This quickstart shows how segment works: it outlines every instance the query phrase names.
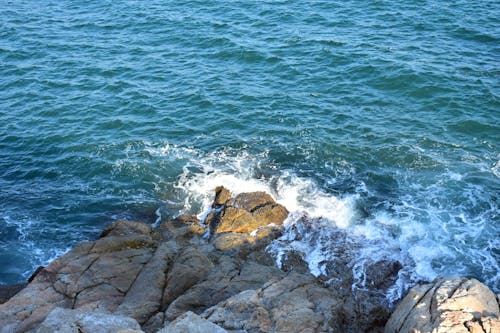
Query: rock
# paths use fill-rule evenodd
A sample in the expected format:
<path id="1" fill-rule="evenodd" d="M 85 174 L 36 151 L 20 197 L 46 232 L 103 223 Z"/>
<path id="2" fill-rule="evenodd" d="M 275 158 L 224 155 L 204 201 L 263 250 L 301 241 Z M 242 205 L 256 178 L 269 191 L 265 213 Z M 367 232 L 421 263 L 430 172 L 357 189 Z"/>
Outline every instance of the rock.
<path id="1" fill-rule="evenodd" d="M 63 256 L 55 260 L 36 275 L 30 284 L 6 303 L 0 305 L 0 326 L 7 330 L 25 331 L 33 329 L 43 321 L 50 311 L 57 307 L 66 308 L 72 308 L 89 311 L 95 309 L 105 310 L 111 312 L 115 311 L 123 301 L 142 269 L 149 261 L 153 255 L 156 244 L 152 236 L 152 228 L 144 223 L 125 221 L 117 221 L 106 228 L 103 233 L 103 237 L 94 242 L 88 242 L 80 243 Z"/>
<path id="2" fill-rule="evenodd" d="M 182 314 L 188 311 L 199 313 L 208 308 L 242 291 L 250 289 L 257 289 L 273 278 L 280 278 L 284 276 L 284 273 L 275 267 L 261 265 L 252 261 L 244 261 L 240 259 L 223 255 L 211 254 L 210 259 L 214 266 L 203 280 L 187 290 L 170 304 L 165 312 L 165 320 L 173 320 Z"/>
<path id="3" fill-rule="evenodd" d="M 156 313 L 161 306 L 162 298 L 162 294 L 167 282 L 165 274 L 168 268 L 173 266 L 174 259 L 179 249 L 173 241 L 160 244 L 152 258 L 143 268 L 124 297 L 116 312 L 120 314 L 132 317 L 137 320 L 140 324 L 144 324 L 152 315 Z"/>
<path id="4" fill-rule="evenodd" d="M 107 236 L 122 236 L 139 235 L 150 236 L 153 230 L 151 226 L 147 224 L 124 220 L 119 220 L 112 223 L 105 228 L 102 232 L 99 238 L 103 238 Z"/>
<path id="5" fill-rule="evenodd" d="M 412 288 L 408 294 L 398 305 L 385 326 L 385 333 L 402 332 L 479 332 L 500 332 L 500 315 L 499 306 L 495 295 L 485 285 L 474 279 L 457 278 L 451 279 L 444 279 L 440 278 L 430 284 L 420 285 Z"/>
<path id="6" fill-rule="evenodd" d="M 186 248 L 179 254 L 167 276 L 167 283 L 163 293 L 162 307 L 164 308 L 190 288 L 205 278 L 214 266 L 207 256 L 192 248 Z"/>
<path id="7" fill-rule="evenodd" d="M 308 263 L 304 261 L 303 254 L 299 252 L 294 250 L 290 250 L 285 253 L 284 254 L 281 260 L 281 269 L 287 272 L 292 271 L 303 273 L 309 273 Z"/>
<path id="8" fill-rule="evenodd" d="M 49 314 L 36 331 L 36 333 L 103 333 L 130 332 L 142 332 L 139 325 L 134 319 L 123 316 L 119 316 L 104 312 L 98 311 L 90 313 L 86 313 L 78 310 L 55 308 Z"/>
<path id="9" fill-rule="evenodd" d="M 216 209 L 224 205 L 231 197 L 231 192 L 222 186 L 218 186 L 215 190 L 215 198 L 212 207 Z"/>
<path id="10" fill-rule="evenodd" d="M 161 329 L 164 325 L 164 314 L 163 312 L 159 312 L 154 315 L 143 325 L 142 324 L 142 329 L 147 333 L 155 333 Z"/>
<path id="11" fill-rule="evenodd" d="M 288 215 L 288 212 L 285 207 L 275 202 L 269 194 L 263 192 L 240 193 L 236 198 L 227 201 L 223 209 L 218 216 L 213 216 L 210 221 L 210 225 L 214 228 L 216 233 L 230 232 L 249 233 L 263 226 L 271 224 L 282 224 Z"/>
<path id="12" fill-rule="evenodd" d="M 215 249 L 222 251 L 232 251 L 242 258 L 246 258 L 246 255 L 262 250 L 269 245 L 271 241 L 281 236 L 283 230 L 282 226 L 269 225 L 267 226 L 261 227 L 254 233 L 243 233 L 235 232 L 219 233 L 214 236 L 213 243 Z"/>
<path id="13" fill-rule="evenodd" d="M 206 231 L 196 216 L 183 215 L 162 223 L 155 229 L 143 222 L 119 221 L 110 224 L 96 241 L 80 243 L 67 253 L 38 271 L 27 286 L 0 306 L 0 333 L 15 332 L 88 332 L 156 332 L 161 329 L 168 332 L 187 331 L 230 332 L 381 332 L 389 315 L 384 292 L 395 279 L 401 267 L 399 263 L 386 260 L 376 262 L 364 261 L 353 267 L 354 254 L 352 241 L 344 231 L 317 233 L 306 239 L 302 237 L 318 225 L 307 218 L 288 229 L 287 239 L 280 238 L 288 212 L 264 192 L 243 193 L 231 199 L 229 190 L 218 187 L 210 218 L 211 238 L 204 238 Z M 499 309 L 497 297 L 475 279 L 437 280 L 432 284 L 415 287 L 397 308 L 386 327 L 386 332 L 439 331 L 498 332 Z M 321 241 L 321 237 L 328 237 L 333 247 L 328 248 L 329 259 L 322 262 L 318 278 L 310 275 L 303 250 L 293 247 L 293 242 L 304 242 L 314 245 Z M 270 245 L 289 245 L 280 248 L 282 270 L 277 268 L 269 252 Z M 132 324 L 117 328 L 113 326 L 116 320 Z M 363 279 L 355 280 L 353 272 L 362 272 Z"/>
<path id="14" fill-rule="evenodd" d="M 24 283 L 16 283 L 18 284 L 4 285 L 0 285 L 0 304 L 4 303 L 24 288 L 28 284 Z"/>
<path id="15" fill-rule="evenodd" d="M 372 289 L 385 290 L 394 284 L 397 279 L 397 275 L 402 266 L 398 261 L 385 260 L 381 260 L 370 264 L 365 268 L 366 282 L 367 286 Z"/>
<path id="16" fill-rule="evenodd" d="M 188 240 L 194 237 L 203 235 L 205 231 L 201 225 L 200 221 L 197 217 L 189 215 L 181 215 L 173 220 L 161 223 L 156 231 L 162 241 L 166 241 L 174 239 L 184 239 Z"/>
<path id="17" fill-rule="evenodd" d="M 274 279 L 267 283 L 262 288 L 255 290 L 246 290 L 223 301 L 202 313 L 202 317 L 228 330 L 240 330 L 252 332 L 327 332 L 340 331 L 338 324 L 342 301 L 337 298 L 334 292 L 317 284 L 312 276 L 292 273 L 283 279 Z"/>
<path id="18" fill-rule="evenodd" d="M 190 311 L 180 316 L 174 321 L 169 324 L 164 328 L 157 333 L 187 333 L 185 332 L 194 333 L 227 333 L 227 331 L 222 328 L 203 318 Z"/>

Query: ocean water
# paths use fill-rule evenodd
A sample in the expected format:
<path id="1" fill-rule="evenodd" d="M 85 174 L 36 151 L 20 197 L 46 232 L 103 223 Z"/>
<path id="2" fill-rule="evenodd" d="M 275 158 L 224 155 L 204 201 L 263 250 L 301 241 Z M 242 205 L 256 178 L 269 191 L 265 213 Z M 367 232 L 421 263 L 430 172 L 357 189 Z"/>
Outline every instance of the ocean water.
<path id="1" fill-rule="evenodd" d="M 229 1 L 18 1 L 0 1 L 0 284 L 23 282 L 38 265 L 44 265 L 80 241 L 95 239 L 104 225 L 122 217 L 153 222 L 186 213 L 203 215 L 216 185 L 224 185 L 234 192 L 266 190 L 291 211 L 286 234 L 269 249 L 280 263 L 280 253 L 289 248 L 303 252 L 313 274 L 327 274 L 328 262 L 340 252 L 328 236 L 341 229 L 355 245 L 350 267 L 357 278 L 352 288 L 363 288 L 365 264 L 381 259 L 397 260 L 404 264 L 391 295 L 395 299 L 412 284 L 441 275 L 455 274 L 475 277 L 500 293 L 500 211 L 500 2 L 496 1 Z M 305 218 L 313 225 L 309 229 L 299 226 Z M 296 238 L 297 230 L 308 233 Z"/>

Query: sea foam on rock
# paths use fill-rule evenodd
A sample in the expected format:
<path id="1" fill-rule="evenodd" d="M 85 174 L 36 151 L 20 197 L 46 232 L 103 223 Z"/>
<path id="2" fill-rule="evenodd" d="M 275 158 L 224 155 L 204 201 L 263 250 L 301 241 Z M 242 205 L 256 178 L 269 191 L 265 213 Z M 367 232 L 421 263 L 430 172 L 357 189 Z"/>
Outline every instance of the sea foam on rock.
<path id="1" fill-rule="evenodd" d="M 184 330 L 210 332 L 382 332 L 391 311 L 379 289 L 351 290 L 352 270 L 342 262 L 341 251 L 335 267 L 327 267 L 327 276 L 314 276 L 308 270 L 301 253 L 289 251 L 282 262 L 282 270 L 276 266 L 275 259 L 268 250 L 271 243 L 283 235 L 283 223 L 289 213 L 285 207 L 275 202 L 271 196 L 263 192 L 242 193 L 234 197 L 224 187 L 217 187 L 212 207 L 203 223 L 193 216 L 182 215 L 155 228 L 142 222 L 117 221 L 106 227 L 97 241 L 81 243 L 40 271 L 24 289 L 0 306 L 0 332 L 39 332 L 60 328 L 68 332 L 78 332 L 88 326 L 85 318 L 94 318 L 102 326 L 92 326 L 95 333 L 108 332 L 113 322 L 121 322 L 124 332 L 176 332 Z M 387 283 L 400 268 L 397 263 L 379 262 L 366 272 L 367 287 L 385 289 Z M 402 316 L 397 310 L 386 328 L 387 332 L 405 332 L 402 328 L 420 324 L 411 319 L 419 307 L 418 298 L 415 307 L 407 305 Z M 493 302 L 490 297 L 486 303 L 478 301 L 473 313 L 482 312 L 481 321 L 469 321 L 473 328 L 478 322 L 488 326 L 489 320 L 498 315 L 498 304 Z M 463 291 L 475 303 L 477 293 L 467 293 L 470 289 Z M 432 300 L 431 307 L 441 303 Z"/>

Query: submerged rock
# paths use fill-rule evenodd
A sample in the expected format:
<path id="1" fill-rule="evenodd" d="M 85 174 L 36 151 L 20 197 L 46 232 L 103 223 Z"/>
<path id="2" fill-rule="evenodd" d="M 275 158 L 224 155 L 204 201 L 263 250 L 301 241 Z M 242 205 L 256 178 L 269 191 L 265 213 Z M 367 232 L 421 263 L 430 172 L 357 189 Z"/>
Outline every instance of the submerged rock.
<path id="1" fill-rule="evenodd" d="M 457 278 L 453 279 L 444 279 L 440 278 L 429 284 L 420 285 L 411 289 L 407 296 L 400 302 L 387 323 L 385 329 L 385 333 L 428 332 L 443 332 L 457 333 L 461 332 L 488 333 L 500 332 L 500 316 L 499 305 L 495 294 L 483 284 L 474 279 Z"/>

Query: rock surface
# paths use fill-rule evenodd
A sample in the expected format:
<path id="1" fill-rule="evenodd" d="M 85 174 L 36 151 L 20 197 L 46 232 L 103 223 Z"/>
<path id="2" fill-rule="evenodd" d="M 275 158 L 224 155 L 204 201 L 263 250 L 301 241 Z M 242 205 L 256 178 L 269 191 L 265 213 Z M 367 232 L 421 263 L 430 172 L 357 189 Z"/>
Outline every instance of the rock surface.
<path id="1" fill-rule="evenodd" d="M 7 285 L 0 285 L 0 304 L 6 302 L 25 287 L 26 287 L 26 283 L 17 283 L 19 284 Z"/>
<path id="2" fill-rule="evenodd" d="M 91 313 L 87 313 L 77 310 L 54 308 L 49 314 L 36 331 L 36 333 L 89 333 L 100 332 L 104 333 L 129 332 L 142 332 L 138 323 L 133 319 L 129 317 L 115 315 L 100 311 L 95 311 Z"/>
<path id="3" fill-rule="evenodd" d="M 264 192 L 243 193 L 233 197 L 225 187 L 217 187 L 211 211 L 203 223 L 193 216 L 184 215 L 161 223 L 156 229 L 142 222 L 116 221 L 105 228 L 99 239 L 93 242 L 83 242 L 36 273 L 26 287 L 0 306 L 0 333 L 15 332 L 177 332 L 251 332 L 382 332 L 390 313 L 382 292 L 394 280 L 400 268 L 398 262 L 382 261 L 371 263 L 366 271 L 366 289 L 353 289 L 352 267 L 348 266 L 348 252 L 335 251 L 334 261 L 325 266 L 325 274 L 317 277 L 311 275 L 303 253 L 291 250 L 283 255 L 280 270 L 267 249 L 270 244 L 283 235 L 283 223 L 288 214 L 287 210 Z M 493 332 L 498 326 L 498 303 L 494 295 L 481 285 L 460 280 L 458 286 L 445 282 L 433 285 L 416 287 L 402 302 L 386 327 L 387 332 L 407 332 L 414 326 L 423 330 L 438 327 L 454 327 L 455 319 L 462 320 L 472 332 Z M 330 235 L 343 244 L 348 238 L 340 231 Z M 417 321 L 420 315 L 429 317 L 428 324 Z M 301 230 L 297 229 L 296 238 L 301 238 Z M 304 228 L 314 228 L 313 224 L 304 224 Z"/>
<path id="4" fill-rule="evenodd" d="M 192 333 L 227 333 L 227 331 L 215 324 L 201 317 L 190 311 L 189 311 L 184 314 L 180 316 L 175 320 L 159 331 L 157 333 L 183 333 L 187 332 Z"/>
<path id="5" fill-rule="evenodd" d="M 474 279 L 456 278 L 452 279 L 437 279 L 433 283 L 421 285 L 412 288 L 406 297 L 400 302 L 387 323 L 385 333 L 428 332 L 433 332 L 437 333 L 444 332 L 456 333 L 460 332 L 489 333 L 500 332 L 500 314 L 498 301 L 495 295 L 485 285 Z"/>

